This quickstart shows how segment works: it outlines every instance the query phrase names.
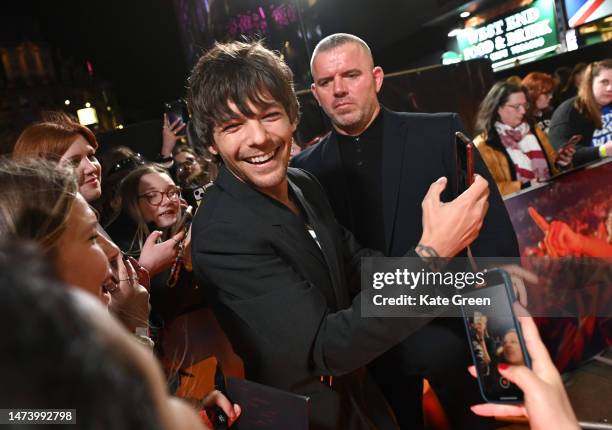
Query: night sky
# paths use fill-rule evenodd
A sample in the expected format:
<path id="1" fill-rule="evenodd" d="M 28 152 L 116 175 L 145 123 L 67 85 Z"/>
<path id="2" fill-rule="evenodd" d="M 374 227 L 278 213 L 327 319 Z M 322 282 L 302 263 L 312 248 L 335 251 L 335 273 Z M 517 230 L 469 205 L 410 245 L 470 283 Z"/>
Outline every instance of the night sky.
<path id="1" fill-rule="evenodd" d="M 76 63 L 84 64 L 87 59 L 93 64 L 94 74 L 99 78 L 110 82 L 120 105 L 128 121 L 157 118 L 163 111 L 163 102 L 176 99 L 183 95 L 188 71 L 181 44 L 172 0 L 146 0 L 66 1 L 22 1 L 17 5 L 7 6 L 3 3 L 0 21 L 2 29 L 0 42 L 19 42 L 29 39 L 35 41 L 46 41 L 51 47 L 60 49 L 65 57 L 72 57 Z"/>

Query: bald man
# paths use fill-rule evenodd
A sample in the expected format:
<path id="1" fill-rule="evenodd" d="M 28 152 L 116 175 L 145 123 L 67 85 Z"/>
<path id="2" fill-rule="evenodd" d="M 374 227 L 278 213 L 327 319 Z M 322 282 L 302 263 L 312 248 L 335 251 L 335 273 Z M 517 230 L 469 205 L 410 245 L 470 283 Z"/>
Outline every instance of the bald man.
<path id="1" fill-rule="evenodd" d="M 383 83 L 384 73 L 381 67 L 375 66 L 370 49 L 363 40 L 353 35 L 340 33 L 326 37 L 315 48 L 311 61 L 312 93 L 331 121 L 334 129 L 318 143 L 293 158 L 292 165 L 309 171 L 317 177 L 327 193 L 338 221 L 353 233 L 362 246 L 382 251 L 386 256 L 403 256 L 407 251 L 407 244 L 417 242 L 421 234 L 422 201 L 432 181 L 444 175 L 450 180 L 441 198 L 449 202 L 455 195 L 454 132 L 464 129 L 456 113 L 429 114 L 392 112 L 380 105 L 378 95 Z M 424 377 L 428 379 L 439 397 L 453 428 L 491 428 L 490 423 L 470 413 L 469 405 L 480 402 L 477 384 L 462 371 L 471 361 L 462 321 L 458 319 L 438 319 L 424 327 L 369 366 L 393 409 L 402 428 L 422 428 L 422 382 Z M 474 255 L 485 257 L 510 257 L 519 255 L 516 237 L 498 190 L 493 186 L 489 199 L 489 210 L 478 238 L 470 247 Z M 477 152 L 475 156 L 476 171 L 490 182 L 494 182 Z"/>

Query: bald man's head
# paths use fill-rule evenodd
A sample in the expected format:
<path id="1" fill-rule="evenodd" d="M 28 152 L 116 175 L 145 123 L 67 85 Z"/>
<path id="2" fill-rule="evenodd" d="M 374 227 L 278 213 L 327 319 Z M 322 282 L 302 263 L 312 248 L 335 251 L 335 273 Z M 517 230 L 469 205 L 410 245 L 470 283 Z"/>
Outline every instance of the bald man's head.
<path id="1" fill-rule="evenodd" d="M 370 48 L 365 41 L 358 37 L 357 36 L 345 33 L 337 33 L 326 37 L 317 44 L 313 52 L 310 63 L 311 71 L 314 78 L 313 68 L 313 64 L 317 55 L 334 49 L 346 44 L 355 44 L 361 47 L 369 60 L 372 68 L 374 67 L 373 57 Z"/>
<path id="2" fill-rule="evenodd" d="M 312 93 L 332 122 L 333 126 L 339 133 L 349 135 L 359 135 L 368 127 L 381 110 L 377 97 L 383 81 L 384 73 L 380 67 L 375 67 L 373 61 L 370 49 L 366 43 L 358 37 L 347 34 L 335 34 L 324 39 L 316 46 L 311 63 L 311 69 L 313 80 L 311 87 Z"/>

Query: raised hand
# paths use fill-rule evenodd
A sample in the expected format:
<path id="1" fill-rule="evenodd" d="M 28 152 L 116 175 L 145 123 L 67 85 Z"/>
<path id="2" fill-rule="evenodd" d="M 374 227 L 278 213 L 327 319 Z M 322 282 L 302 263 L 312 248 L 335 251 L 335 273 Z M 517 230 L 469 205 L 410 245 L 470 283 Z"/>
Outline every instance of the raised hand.
<path id="1" fill-rule="evenodd" d="M 440 257 L 453 257 L 476 239 L 482 226 L 488 207 L 489 187 L 487 181 L 479 175 L 475 175 L 473 184 L 453 201 L 446 203 L 440 202 L 440 195 L 447 185 L 447 180 L 444 176 L 432 184 L 422 203 L 423 215 L 422 221 L 423 225 L 423 234 L 419 243 L 421 245 L 433 248 Z"/>

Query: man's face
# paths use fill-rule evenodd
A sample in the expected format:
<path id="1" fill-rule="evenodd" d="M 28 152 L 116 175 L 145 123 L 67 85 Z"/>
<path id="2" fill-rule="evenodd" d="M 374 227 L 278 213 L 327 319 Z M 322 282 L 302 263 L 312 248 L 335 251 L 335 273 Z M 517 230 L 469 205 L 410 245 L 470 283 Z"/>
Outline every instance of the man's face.
<path id="1" fill-rule="evenodd" d="M 255 114 L 251 117 L 243 116 L 232 102 L 227 103 L 237 117 L 216 126 L 213 131 L 213 138 L 214 142 L 210 149 L 211 153 L 220 155 L 228 169 L 238 178 L 258 190 L 274 198 L 280 199 L 287 191 L 287 183 L 286 174 L 290 156 L 292 136 L 297 124 L 292 123 L 283 106 L 270 98 L 269 103 L 266 108 L 259 108 L 250 103 L 250 109 Z"/>
<path id="2" fill-rule="evenodd" d="M 383 81 L 384 73 L 380 67 L 373 67 L 372 60 L 365 48 L 358 44 L 349 42 L 327 51 L 317 54 L 312 64 L 312 70 L 314 82 L 311 86 L 311 91 L 338 131 L 343 134 L 356 135 L 362 133 L 372 121 L 380 109 L 377 96 Z"/>

